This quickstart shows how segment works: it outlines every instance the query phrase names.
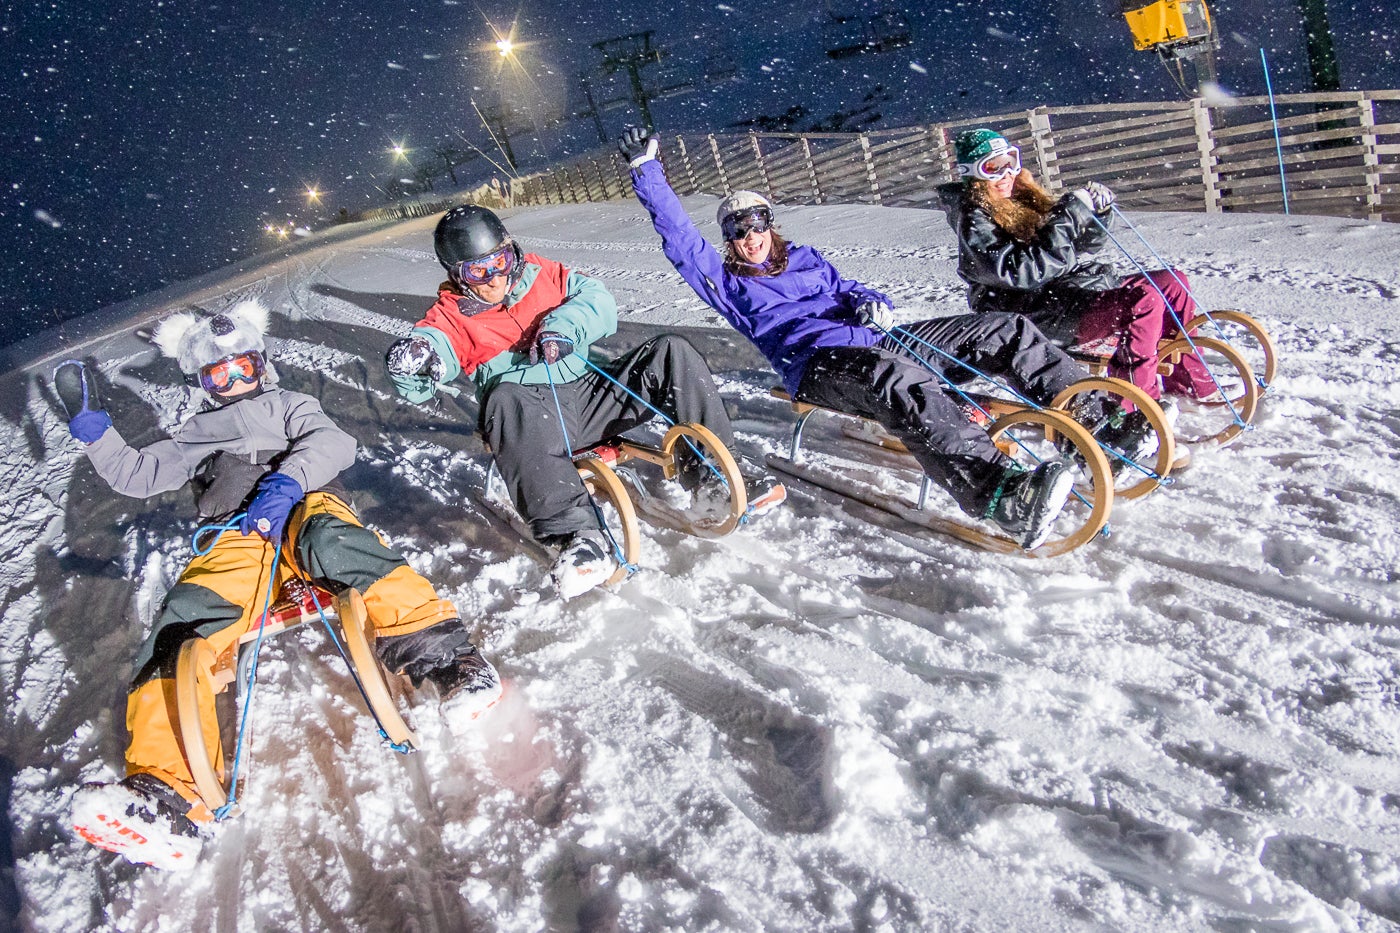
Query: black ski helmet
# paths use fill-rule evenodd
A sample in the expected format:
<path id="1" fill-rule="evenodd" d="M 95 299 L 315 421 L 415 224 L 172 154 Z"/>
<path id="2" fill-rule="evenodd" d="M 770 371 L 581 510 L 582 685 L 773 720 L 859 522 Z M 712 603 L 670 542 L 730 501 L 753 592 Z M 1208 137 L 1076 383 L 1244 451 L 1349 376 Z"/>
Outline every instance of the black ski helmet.
<path id="1" fill-rule="evenodd" d="M 491 210 L 475 205 L 465 205 L 451 209 L 443 215 L 436 227 L 434 235 L 435 252 L 442 265 L 449 270 L 458 263 L 483 257 L 499 250 L 502 245 L 510 241 L 509 235 L 501 221 Z"/>

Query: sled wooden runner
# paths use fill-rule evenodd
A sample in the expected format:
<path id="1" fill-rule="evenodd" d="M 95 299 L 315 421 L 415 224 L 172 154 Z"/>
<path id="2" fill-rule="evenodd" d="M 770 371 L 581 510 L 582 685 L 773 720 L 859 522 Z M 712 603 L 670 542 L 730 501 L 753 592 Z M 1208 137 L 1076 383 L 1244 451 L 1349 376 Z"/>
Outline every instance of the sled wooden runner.
<path id="1" fill-rule="evenodd" d="M 1060 411 L 1030 409 L 1005 400 L 977 398 L 980 404 L 997 419 L 987 427 L 990 438 L 1012 457 L 1021 447 L 1008 432 L 1014 428 L 1030 427 L 1049 439 L 1060 433 L 1070 440 L 1084 461 L 1088 484 L 1077 491 L 1085 515 L 1070 529 L 1029 552 L 1008 536 L 983 529 L 969 522 L 935 514 L 923 507 L 932 483 L 923 473 L 917 501 L 912 502 L 857 485 L 832 470 L 822 469 L 804 461 L 801 446 L 802 431 L 812 415 L 819 412 L 864 422 L 857 416 L 793 400 L 784 388 L 776 387 L 770 394 L 789 402 L 798 417 L 793 432 L 789 458 L 770 455 L 766 462 L 774 469 L 826 489 L 919 526 L 991 552 L 1036 557 L 1050 557 L 1069 552 L 1096 537 L 1107 526 L 1114 496 L 1111 471 L 1104 453 L 1087 430 Z"/>
<path id="2" fill-rule="evenodd" d="M 259 629 L 255 626 L 221 654 L 217 654 L 208 640 L 199 636 L 184 642 L 178 655 L 175 680 L 178 729 L 188 764 L 201 799 L 211 812 L 225 805 L 233 788 L 215 714 L 208 721 L 201 715 L 198 686 L 203 683 L 212 697 L 224 692 L 240 675 L 242 647 L 257 640 Z M 325 608 L 328 620 L 339 620 L 342 638 L 373 711 L 392 743 L 417 748 L 420 740 L 400 715 L 387 681 L 388 676 L 372 650 L 372 634 L 362 596 L 352 587 Z M 289 631 L 320 616 L 304 616 L 291 624 L 271 623 L 262 627 L 263 638 Z"/>

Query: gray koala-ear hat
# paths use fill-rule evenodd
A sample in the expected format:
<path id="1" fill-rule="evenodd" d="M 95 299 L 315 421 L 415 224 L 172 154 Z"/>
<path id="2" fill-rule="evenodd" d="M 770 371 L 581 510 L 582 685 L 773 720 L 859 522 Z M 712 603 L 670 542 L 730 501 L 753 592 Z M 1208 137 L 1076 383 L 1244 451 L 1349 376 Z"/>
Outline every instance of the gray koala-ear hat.
<path id="1" fill-rule="evenodd" d="M 153 332 L 152 341 L 165 356 L 175 359 L 183 372 L 188 375 L 196 374 L 203 366 L 235 354 L 256 351 L 266 357 L 265 336 L 269 321 L 269 312 L 258 300 L 252 299 L 240 302 L 230 309 L 212 316 L 207 316 L 191 312 L 178 312 L 163 320 Z"/>

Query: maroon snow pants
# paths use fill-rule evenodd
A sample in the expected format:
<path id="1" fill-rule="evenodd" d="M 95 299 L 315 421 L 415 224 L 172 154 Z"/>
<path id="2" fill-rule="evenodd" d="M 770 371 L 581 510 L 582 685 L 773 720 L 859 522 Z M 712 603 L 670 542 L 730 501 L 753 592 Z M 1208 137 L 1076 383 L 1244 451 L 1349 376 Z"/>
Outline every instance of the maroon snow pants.
<path id="1" fill-rule="evenodd" d="M 1195 356 L 1185 355 L 1159 388 L 1157 374 L 1157 347 L 1160 341 L 1180 336 L 1180 327 L 1168 307 L 1183 321 L 1194 315 L 1196 306 L 1187 289 L 1184 274 L 1174 270 L 1159 270 L 1149 273 L 1152 283 L 1141 273 L 1126 278 L 1120 287 L 1101 293 L 1086 309 L 1079 323 L 1077 342 L 1081 344 L 1117 337 L 1117 348 L 1110 363 L 1109 374 L 1132 382 L 1154 399 L 1160 398 L 1161 391 L 1196 398 L 1211 395 L 1215 387 L 1203 363 Z"/>

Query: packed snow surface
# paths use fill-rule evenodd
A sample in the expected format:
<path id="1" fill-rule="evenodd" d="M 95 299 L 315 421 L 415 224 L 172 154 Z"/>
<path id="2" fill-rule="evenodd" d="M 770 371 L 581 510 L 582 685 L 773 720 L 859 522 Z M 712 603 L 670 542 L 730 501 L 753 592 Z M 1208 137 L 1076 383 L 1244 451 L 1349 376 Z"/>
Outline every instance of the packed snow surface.
<path id="1" fill-rule="evenodd" d="M 487 464 L 469 397 L 419 409 L 395 398 L 382 368 L 383 349 L 428 307 L 442 274 L 431 253 L 432 218 L 309 241 L 293 255 L 178 296 L 205 309 L 258 295 L 275 310 L 270 346 L 286 386 L 314 394 L 362 446 L 347 479 L 362 515 L 455 601 L 507 683 L 502 703 L 459 737 L 427 706 L 409 710 L 426 746 L 408 757 L 384 748 L 330 639 L 307 627 L 266 644 L 253 703 L 243 814 L 221 826 L 192 874 L 141 869 L 77 841 L 66 829 L 67 800 L 80 782 L 120 777 L 129 662 L 162 596 L 190 555 L 193 509 L 185 492 L 142 501 L 120 498 L 97 479 L 58 415 L 46 375 L 64 355 L 96 357 L 119 430 L 145 444 L 178 422 L 184 397 L 173 362 L 158 359 L 139 333 L 174 302 L 138 301 L 125 321 L 3 378 L 6 515 L 0 541 L 0 687 L 5 725 L 0 752 L 12 877 L 0 893 L 23 929 L 222 930 L 1379 930 L 1400 922 L 1400 590 L 1400 225 L 1295 216 L 1131 214 L 1160 255 L 1186 272 L 1203 304 L 1256 313 L 1277 339 L 1283 364 L 1252 431 L 1226 449 L 1201 448 L 1173 486 L 1114 509 L 1111 536 L 1052 561 L 981 553 L 794 480 L 788 506 L 719 541 L 644 523 L 643 570 L 618 587 L 562 603 L 549 591 L 544 556 L 482 499 Z M 763 360 L 682 285 L 634 202 L 510 211 L 506 222 L 525 246 L 602 279 L 620 299 L 623 325 L 604 349 L 617 353 L 664 329 L 684 332 L 707 356 L 735 417 L 741 451 L 755 458 L 786 452 L 792 413 L 767 390 L 777 381 Z M 964 309 L 952 236 L 937 212 L 823 205 L 782 210 L 783 232 L 820 249 L 845 273 L 892 294 L 903 322 Z M 686 201 L 712 238 L 713 198 Z M 810 449 L 853 443 L 831 428 L 808 437 Z"/>

